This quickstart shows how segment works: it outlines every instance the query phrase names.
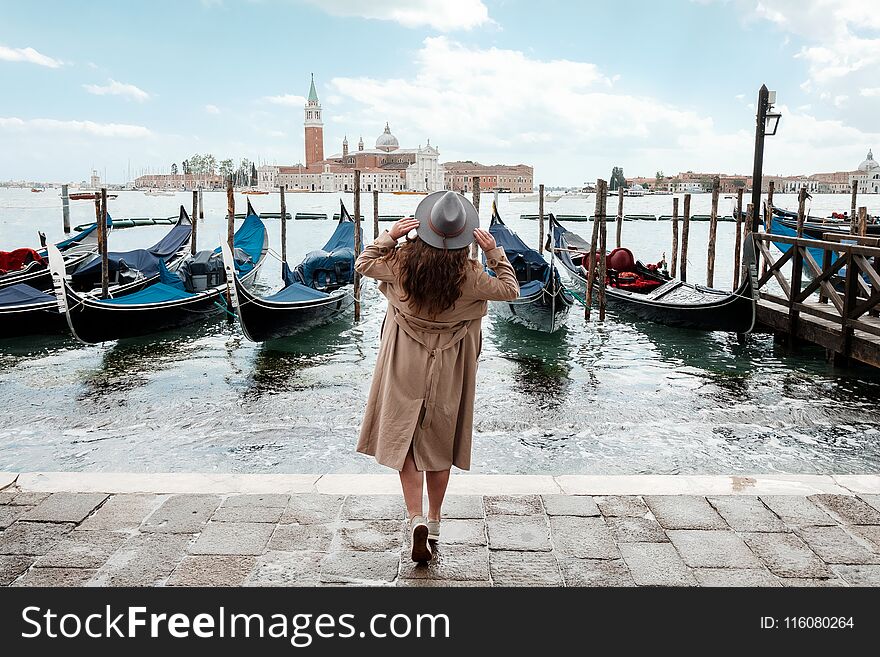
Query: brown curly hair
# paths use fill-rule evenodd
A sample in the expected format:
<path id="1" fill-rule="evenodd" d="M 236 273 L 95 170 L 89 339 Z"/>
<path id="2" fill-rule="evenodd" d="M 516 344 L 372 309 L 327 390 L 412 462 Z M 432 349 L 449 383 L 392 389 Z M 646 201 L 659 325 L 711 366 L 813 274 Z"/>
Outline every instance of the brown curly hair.
<path id="1" fill-rule="evenodd" d="M 452 250 L 434 248 L 417 238 L 402 245 L 396 251 L 396 262 L 398 269 L 398 276 L 405 295 L 400 299 L 408 303 L 417 313 L 433 317 L 452 307 L 461 295 L 468 268 L 474 266 L 474 262 L 469 258 L 468 247 Z"/>

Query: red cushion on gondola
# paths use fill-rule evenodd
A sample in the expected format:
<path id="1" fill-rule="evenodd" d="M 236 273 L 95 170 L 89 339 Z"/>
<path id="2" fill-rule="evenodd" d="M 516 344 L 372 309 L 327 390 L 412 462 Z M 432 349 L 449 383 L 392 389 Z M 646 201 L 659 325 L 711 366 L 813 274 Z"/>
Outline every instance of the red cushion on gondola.
<path id="1" fill-rule="evenodd" d="M 633 254 L 629 249 L 619 247 L 610 252 L 607 258 L 607 267 L 620 272 L 625 272 L 632 271 L 635 266 L 635 260 Z"/>
<path id="2" fill-rule="evenodd" d="M 35 250 L 28 248 L 22 248 L 7 252 L 0 252 L 0 273 L 12 272 L 20 270 L 30 263 L 35 261 L 41 264 L 46 264 L 46 260 Z"/>

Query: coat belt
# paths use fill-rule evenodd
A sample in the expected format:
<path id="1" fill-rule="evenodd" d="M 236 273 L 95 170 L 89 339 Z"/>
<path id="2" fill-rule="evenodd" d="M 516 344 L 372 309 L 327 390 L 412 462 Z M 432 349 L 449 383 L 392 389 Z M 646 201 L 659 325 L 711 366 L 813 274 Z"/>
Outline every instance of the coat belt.
<path id="1" fill-rule="evenodd" d="M 470 319 L 448 327 L 414 327 L 402 312 L 393 306 L 389 305 L 394 321 L 407 335 L 429 352 L 429 359 L 425 390 L 425 412 L 420 425 L 423 429 L 430 428 L 433 413 L 436 404 L 435 400 L 438 386 L 441 366 L 438 362 L 442 352 L 456 345 L 464 339 L 471 325 Z M 441 346 L 434 348 L 428 346 L 418 332 L 437 334 L 453 333 L 449 342 Z"/>

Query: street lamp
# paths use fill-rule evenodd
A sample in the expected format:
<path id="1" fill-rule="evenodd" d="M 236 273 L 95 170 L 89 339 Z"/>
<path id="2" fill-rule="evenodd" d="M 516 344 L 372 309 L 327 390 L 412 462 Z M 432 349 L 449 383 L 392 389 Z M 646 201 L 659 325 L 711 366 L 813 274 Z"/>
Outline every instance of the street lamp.
<path id="1" fill-rule="evenodd" d="M 761 212 L 761 204 L 763 165 L 764 141 L 765 136 L 772 136 L 776 134 L 781 117 L 781 113 L 771 111 L 776 102 L 776 91 L 770 92 L 765 85 L 762 85 L 758 95 L 756 118 L 756 132 L 752 183 L 753 187 L 752 194 L 753 216 L 752 232 L 758 232 L 759 219 Z"/>

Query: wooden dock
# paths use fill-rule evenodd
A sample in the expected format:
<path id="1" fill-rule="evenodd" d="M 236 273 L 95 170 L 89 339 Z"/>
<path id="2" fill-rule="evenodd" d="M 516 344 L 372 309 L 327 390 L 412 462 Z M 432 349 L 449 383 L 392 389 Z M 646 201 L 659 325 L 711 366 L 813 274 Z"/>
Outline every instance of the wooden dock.
<path id="1" fill-rule="evenodd" d="M 759 233 L 755 237 L 759 255 L 766 264 L 766 272 L 759 276 L 757 318 L 762 327 L 773 332 L 778 340 L 794 345 L 800 342 L 812 343 L 826 349 L 829 361 L 842 365 L 851 360 L 880 368 L 880 275 L 876 269 L 880 258 L 880 238 L 838 233 L 824 233 L 821 240 Z M 774 254 L 770 247 L 771 243 L 786 249 L 781 255 Z"/>

